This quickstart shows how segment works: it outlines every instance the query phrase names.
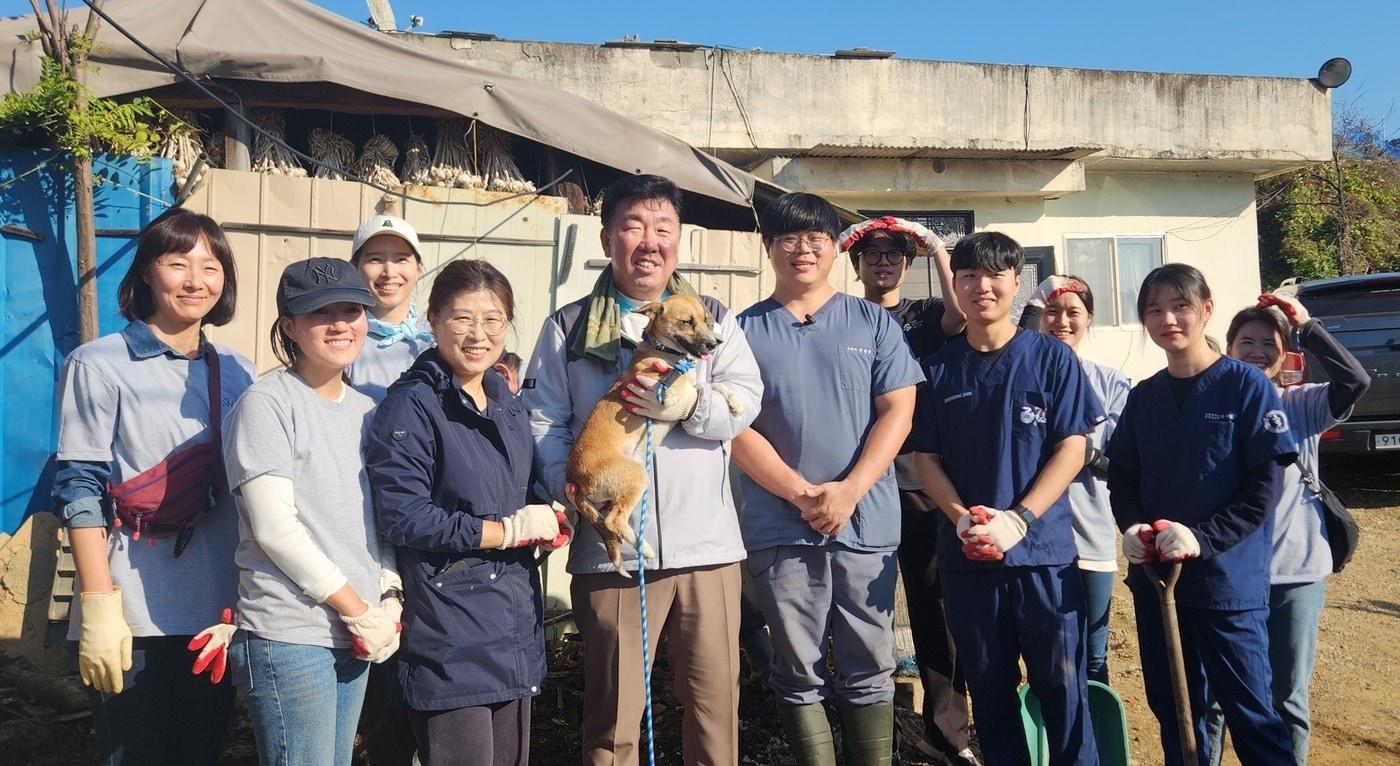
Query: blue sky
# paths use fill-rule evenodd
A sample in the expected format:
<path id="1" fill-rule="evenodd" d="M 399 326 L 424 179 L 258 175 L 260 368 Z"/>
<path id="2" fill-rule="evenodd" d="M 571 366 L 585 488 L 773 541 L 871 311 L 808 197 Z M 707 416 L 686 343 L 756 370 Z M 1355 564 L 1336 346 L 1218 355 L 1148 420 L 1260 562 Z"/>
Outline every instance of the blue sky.
<path id="1" fill-rule="evenodd" d="M 1308 77 L 1330 56 L 1350 58 L 1355 70 L 1350 81 L 1334 93 L 1335 105 L 1353 105 L 1385 126 L 1387 135 L 1400 135 L 1400 0 L 1352 0 L 1335 4 L 1306 0 L 1179 0 L 1151 3 L 1140 0 L 1027 0 L 869 3 L 762 0 L 658 3 L 646 9 L 641 1 L 471 2 L 462 0 L 391 0 L 399 24 L 406 27 L 410 13 L 425 17 L 424 31 L 456 30 L 488 32 L 504 38 L 596 43 L 637 34 L 642 40 L 668 38 L 748 49 L 817 53 L 858 46 L 893 50 L 899 57 L 1152 71 Z M 364 0 L 314 0 L 320 5 L 357 22 L 369 17 Z M 0 0 L 0 16 L 29 13 L 26 0 Z M 868 7 L 873 13 L 865 19 L 851 10 Z"/>

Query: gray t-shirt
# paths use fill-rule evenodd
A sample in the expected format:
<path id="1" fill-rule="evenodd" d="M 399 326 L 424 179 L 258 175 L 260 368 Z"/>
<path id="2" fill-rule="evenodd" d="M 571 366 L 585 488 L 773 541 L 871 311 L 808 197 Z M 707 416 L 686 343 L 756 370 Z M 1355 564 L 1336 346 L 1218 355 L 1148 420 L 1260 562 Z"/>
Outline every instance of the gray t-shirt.
<path id="1" fill-rule="evenodd" d="M 379 345 L 382 339 L 372 331 L 367 336 L 363 351 L 348 370 L 351 385 L 377 403 L 382 402 L 387 393 L 387 389 L 414 363 L 419 355 L 434 345 L 431 340 L 420 337 L 403 337 L 385 346 Z M 430 328 L 425 318 L 420 318 L 416 325 L 420 333 L 428 333 Z"/>
<path id="2" fill-rule="evenodd" d="M 1085 467 L 1067 489 L 1076 546 L 1082 568 L 1098 571 L 1116 571 L 1118 534 L 1109 501 L 1107 482 Z M 1130 388 L 1128 378 L 1118 371 L 1081 358 L 1080 362 L 1092 390 L 1102 405 L 1107 417 L 1088 434 L 1089 444 L 1101 451 L 1105 449 L 1126 403 Z M 1086 560 L 1098 565 L 1085 565 Z"/>
<path id="3" fill-rule="evenodd" d="M 208 366 L 204 358 L 190 359 L 173 354 L 143 326 L 100 338 L 76 348 L 65 363 L 59 394 L 61 418 L 57 455 L 59 460 L 109 463 L 114 486 L 151 468 L 173 452 L 209 439 Z M 129 528 L 113 527 L 108 539 L 108 560 L 113 583 L 122 590 L 123 613 L 134 636 L 191 635 L 218 621 L 222 609 L 234 605 L 236 574 L 231 560 L 237 538 L 234 506 L 225 495 L 224 501 L 202 520 L 179 559 L 173 555 L 174 537 L 132 539 Z M 220 391 L 225 424 L 235 401 L 253 380 L 252 363 L 237 352 L 215 345 L 220 357 Z M 81 626 L 81 609 L 70 610 L 68 639 L 78 640 Z M 131 349 L 124 335 L 135 331 L 141 351 Z"/>
<path id="4" fill-rule="evenodd" d="M 349 387 L 339 403 L 322 398 L 292 372 L 284 370 L 271 373 L 249 388 L 235 409 L 223 442 L 230 487 L 235 490 L 251 479 L 268 474 L 292 480 L 297 517 L 324 554 L 339 567 L 356 593 L 368 599 L 378 595 L 380 566 L 378 540 L 362 455 L 363 436 L 374 404 L 370 398 Z M 290 643 L 339 648 L 350 647 L 351 637 L 333 609 L 304 595 L 303 588 L 285 575 L 254 539 L 245 510 L 239 509 L 239 542 L 235 559 L 240 570 L 238 626 L 266 639 Z"/>
<path id="5" fill-rule="evenodd" d="M 1282 487 L 1273 528 L 1273 551 L 1270 570 L 1272 585 L 1308 583 L 1324 579 L 1331 573 L 1333 562 L 1330 548 L 1324 535 L 1322 502 L 1319 497 L 1305 486 L 1298 463 L 1304 465 L 1316 476 L 1318 469 L 1318 451 L 1321 433 L 1339 422 L 1331 413 L 1327 384 L 1313 383 L 1279 390 L 1293 436 L 1298 445 L 1298 461 L 1285 467 Z"/>
<path id="6" fill-rule="evenodd" d="M 752 427 L 770 442 L 782 460 L 815 485 L 844 478 L 860 457 L 868 431 L 875 419 L 874 397 L 923 382 L 924 375 L 908 349 L 899 325 L 883 306 L 839 292 L 808 318 L 800 320 L 771 298 L 754 305 L 738 318 L 759 365 L 764 387 L 762 405 Z M 857 505 L 854 515 L 837 536 L 828 538 L 815 532 L 801 517 L 795 507 L 769 493 L 745 475 L 740 478 L 742 506 L 740 518 L 746 548 L 752 551 L 780 545 L 820 545 L 834 542 L 859 551 L 891 550 L 899 545 L 901 523 L 898 493 L 892 465 Z"/>

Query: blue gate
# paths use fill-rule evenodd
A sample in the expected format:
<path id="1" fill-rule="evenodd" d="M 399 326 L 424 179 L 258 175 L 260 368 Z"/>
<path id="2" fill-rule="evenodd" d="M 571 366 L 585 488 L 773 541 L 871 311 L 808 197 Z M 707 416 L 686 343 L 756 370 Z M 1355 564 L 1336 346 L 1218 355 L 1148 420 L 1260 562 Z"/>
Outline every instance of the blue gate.
<path id="1" fill-rule="evenodd" d="M 0 332 L 0 533 L 13 534 L 29 514 L 48 508 L 58 419 L 54 401 L 57 382 L 66 354 L 78 345 L 76 257 L 72 175 L 63 166 L 64 157 L 52 151 L 0 149 L 0 223 L 3 263 L 0 267 L 0 308 L 3 312 L 3 328 Z M 95 156 L 93 173 L 104 181 L 95 192 L 99 318 L 100 335 L 118 331 L 125 323 L 116 307 L 117 288 L 132 260 L 138 231 L 173 203 L 171 163 L 167 160 Z"/>

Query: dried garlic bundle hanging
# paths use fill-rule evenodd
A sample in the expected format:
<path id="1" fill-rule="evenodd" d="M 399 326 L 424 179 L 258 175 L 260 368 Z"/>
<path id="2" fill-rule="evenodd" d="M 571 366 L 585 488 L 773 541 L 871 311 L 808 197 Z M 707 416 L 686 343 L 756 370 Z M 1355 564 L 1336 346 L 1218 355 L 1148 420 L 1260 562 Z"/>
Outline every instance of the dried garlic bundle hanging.
<path id="1" fill-rule="evenodd" d="M 466 188 L 483 188 L 482 178 L 475 173 L 475 165 L 465 142 L 466 127 L 464 121 L 459 119 L 437 121 L 437 140 L 432 162 L 429 172 L 429 183 L 436 186 Z"/>
<path id="2" fill-rule="evenodd" d="M 307 173 L 298 160 L 285 145 L 285 118 L 279 110 L 266 109 L 255 112 L 252 117 L 253 122 L 279 140 L 275 141 L 260 133 L 256 135 L 252 160 L 252 168 L 254 172 L 299 177 L 306 177 Z"/>
<path id="3" fill-rule="evenodd" d="M 478 156 L 480 160 L 479 171 L 485 180 L 485 187 L 490 190 L 517 193 L 533 192 L 536 186 L 524 178 L 513 158 L 510 147 L 510 136 L 504 132 L 478 122 L 476 126 L 475 137 Z"/>
<path id="4" fill-rule="evenodd" d="M 429 149 L 423 137 L 416 133 L 411 133 L 405 145 L 401 173 L 401 178 L 404 184 L 427 185 L 431 183 L 430 170 L 431 165 Z"/>
<path id="5" fill-rule="evenodd" d="M 214 168 L 225 168 L 225 143 L 226 137 L 224 132 L 219 131 L 208 135 L 204 142 L 204 152 L 207 159 L 206 166 Z"/>
<path id="6" fill-rule="evenodd" d="M 159 156 L 172 160 L 172 168 L 176 184 L 182 187 L 203 151 L 202 135 L 195 124 L 196 118 L 192 113 L 184 111 L 166 113 L 173 119 L 167 127 L 166 138 L 159 151 Z M 200 178 L 204 176 L 204 169 L 201 169 Z"/>
<path id="7" fill-rule="evenodd" d="M 353 174 L 352 168 L 355 162 L 355 145 L 344 137 L 329 130 L 317 128 L 309 133 L 309 155 L 321 164 L 315 169 L 314 177 L 335 180 L 345 180 L 347 176 Z"/>
<path id="8" fill-rule="evenodd" d="M 393 169 L 400 152 L 391 139 L 382 134 L 376 134 L 367 139 L 355 167 L 356 174 L 364 181 L 384 187 L 398 188 L 401 184 Z"/>

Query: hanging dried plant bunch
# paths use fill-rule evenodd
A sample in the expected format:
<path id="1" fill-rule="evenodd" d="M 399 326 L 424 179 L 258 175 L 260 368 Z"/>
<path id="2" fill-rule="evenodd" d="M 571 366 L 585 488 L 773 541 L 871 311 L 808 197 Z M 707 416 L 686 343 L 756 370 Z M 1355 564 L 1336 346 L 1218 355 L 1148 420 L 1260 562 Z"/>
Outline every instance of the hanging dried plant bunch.
<path id="1" fill-rule="evenodd" d="M 478 122 L 475 127 L 476 155 L 479 159 L 478 172 L 483 176 L 487 190 L 515 193 L 533 192 L 536 186 L 524 178 L 514 160 L 511 150 L 511 137 L 507 133 Z"/>
<path id="2" fill-rule="evenodd" d="M 308 142 L 310 156 L 322 164 L 315 169 L 314 177 L 335 180 L 344 180 L 353 173 L 356 153 L 354 144 L 343 136 L 328 130 L 317 128 L 310 132 Z"/>
<path id="3" fill-rule="evenodd" d="M 428 145 L 422 136 L 416 133 L 411 133 L 405 144 L 400 178 L 404 184 L 427 185 L 431 183 L 430 172 L 431 162 Z"/>
<path id="4" fill-rule="evenodd" d="M 483 188 L 484 184 L 476 171 L 476 166 L 466 142 L 467 124 L 463 119 L 437 120 L 437 138 L 431 166 L 429 170 L 429 184 L 437 186 L 463 188 Z"/>
<path id="5" fill-rule="evenodd" d="M 275 141 L 260 133 L 256 134 L 252 158 L 252 168 L 254 172 L 299 177 L 306 177 L 307 173 L 295 156 L 285 147 L 285 118 L 280 110 L 264 109 L 255 111 L 252 116 L 252 121 L 280 141 Z"/>
<path id="6" fill-rule="evenodd" d="M 196 124 L 197 118 L 192 112 L 181 111 L 167 111 L 166 137 L 159 150 L 159 156 L 170 159 L 176 184 L 182 186 L 186 183 L 190 172 L 204 152 L 203 137 Z M 205 170 L 201 169 L 200 178 L 204 175 Z"/>
<path id="7" fill-rule="evenodd" d="M 374 134 L 365 142 L 355 166 L 355 173 L 364 181 L 385 187 L 396 188 L 401 186 L 399 179 L 394 170 L 400 151 L 390 138 L 382 134 Z"/>

